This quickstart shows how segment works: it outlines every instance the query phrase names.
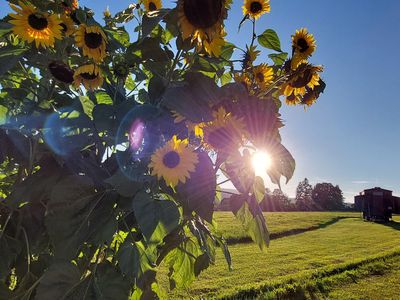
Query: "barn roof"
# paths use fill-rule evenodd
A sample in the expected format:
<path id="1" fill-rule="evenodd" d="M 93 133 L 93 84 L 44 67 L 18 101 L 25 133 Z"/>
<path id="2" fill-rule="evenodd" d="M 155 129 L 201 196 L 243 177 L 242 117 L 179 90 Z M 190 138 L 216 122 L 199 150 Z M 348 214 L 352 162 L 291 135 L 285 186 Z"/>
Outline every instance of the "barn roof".
<path id="1" fill-rule="evenodd" d="M 366 191 L 383 191 L 392 192 L 392 190 L 384 189 L 383 189 L 379 187 L 375 187 L 373 188 L 363 190 Z"/>

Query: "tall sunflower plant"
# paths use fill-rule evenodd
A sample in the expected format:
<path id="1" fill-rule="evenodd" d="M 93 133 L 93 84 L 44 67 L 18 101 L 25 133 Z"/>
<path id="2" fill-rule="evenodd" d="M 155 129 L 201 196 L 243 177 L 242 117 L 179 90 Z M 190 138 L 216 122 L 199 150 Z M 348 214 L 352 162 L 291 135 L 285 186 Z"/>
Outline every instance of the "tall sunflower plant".
<path id="1" fill-rule="evenodd" d="M 251 161 L 256 150 L 266 150 L 272 155 L 273 165 L 266 171 L 273 183 L 279 185 L 283 176 L 288 181 L 294 172 L 295 162 L 288 150 L 282 145 L 279 130 L 283 125 L 278 112 L 282 103 L 311 106 L 326 87 L 320 76 L 323 68 L 308 61 L 316 49 L 315 38 L 303 27 L 292 35 L 291 57 L 283 52 L 276 32 L 270 29 L 257 33 L 256 23 L 270 12 L 270 0 L 244 0 L 242 23 L 251 22 L 253 31 L 245 45 L 234 45 L 226 40 L 230 30 L 224 24 L 232 5 L 229 0 L 179 0 L 170 8 L 165 8 L 160 0 L 144 0 L 130 5 L 123 11 L 113 14 L 107 9 L 99 20 L 92 10 L 82 6 L 75 0 L 8 0 L 11 12 L 0 20 L 0 283 L 0 299 L 54 299 L 63 298 L 96 299 L 100 296 L 112 299 L 132 299 L 163 298 L 169 288 L 186 288 L 201 272 L 215 262 L 215 252 L 222 250 L 231 269 L 231 259 L 226 242 L 216 228 L 213 213 L 219 204 L 225 181 L 230 181 L 236 190 L 225 201 L 262 251 L 269 245 L 269 234 L 259 203 L 263 200 L 265 189 L 263 179 L 255 175 Z M 168 268 L 169 287 L 158 271 Z"/>

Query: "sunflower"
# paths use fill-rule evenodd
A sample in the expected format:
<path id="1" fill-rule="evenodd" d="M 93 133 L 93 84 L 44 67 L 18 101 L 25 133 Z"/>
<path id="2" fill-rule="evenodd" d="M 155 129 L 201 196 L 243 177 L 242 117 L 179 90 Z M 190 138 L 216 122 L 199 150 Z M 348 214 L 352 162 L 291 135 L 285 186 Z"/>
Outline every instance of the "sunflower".
<path id="1" fill-rule="evenodd" d="M 180 182 L 185 183 L 187 178 L 190 178 L 190 172 L 194 172 L 198 161 L 198 154 L 188 147 L 188 139 L 180 140 L 175 136 L 163 146 L 158 149 L 151 157 L 151 161 L 148 167 L 152 169 L 151 174 L 159 179 L 163 178 L 168 186 L 175 187 Z"/>
<path id="2" fill-rule="evenodd" d="M 107 38 L 104 32 L 100 27 L 96 25 L 90 26 L 84 25 L 86 24 L 81 24 L 78 29 L 76 33 L 75 40 L 77 46 L 83 48 L 83 54 L 91 58 L 96 62 L 101 62 L 106 55 L 106 48 Z"/>
<path id="3" fill-rule="evenodd" d="M 73 76 L 74 80 L 74 86 L 78 88 L 80 84 L 83 84 L 85 88 L 89 90 L 93 90 L 97 88 L 102 86 L 103 82 L 103 77 L 99 68 L 99 67 L 93 64 L 88 64 L 90 65 L 84 65 L 76 69 L 76 70 Z"/>
<path id="4" fill-rule="evenodd" d="M 237 83 L 242 83 L 247 89 L 251 86 L 251 82 L 250 79 L 246 73 L 235 73 L 234 76 L 234 81 Z"/>
<path id="5" fill-rule="evenodd" d="M 313 105 L 316 101 L 318 97 L 318 93 L 314 90 L 308 90 L 305 95 L 304 95 L 302 100 L 302 104 L 309 106 Z"/>
<path id="6" fill-rule="evenodd" d="M 177 112 L 176 111 L 172 111 L 172 116 L 174 119 L 174 123 L 176 124 L 184 122 L 186 127 L 187 127 L 189 134 L 193 132 L 195 136 L 201 138 L 203 137 L 203 128 L 205 124 L 204 122 L 198 123 L 194 123 L 188 120 L 183 116 Z"/>
<path id="7" fill-rule="evenodd" d="M 243 7 L 242 5 L 243 13 L 246 17 L 248 15 L 250 16 L 256 20 L 262 15 L 265 13 L 269 13 L 270 11 L 270 5 L 269 0 L 245 0 Z"/>
<path id="8" fill-rule="evenodd" d="M 61 22 L 60 24 L 62 28 L 62 32 L 63 32 L 65 36 L 69 36 L 73 34 L 75 31 L 75 24 L 72 19 L 68 16 L 64 14 L 60 16 Z"/>
<path id="9" fill-rule="evenodd" d="M 150 12 L 158 10 L 162 8 L 162 4 L 161 0 L 143 0 L 143 3 L 147 12 Z"/>
<path id="10" fill-rule="evenodd" d="M 291 105 L 296 105 L 301 103 L 300 95 L 296 95 L 293 93 L 291 94 L 287 96 L 286 96 L 285 100 L 286 104 Z"/>
<path id="11" fill-rule="evenodd" d="M 177 6 L 178 12 L 178 24 L 182 33 L 183 40 L 192 37 L 192 40 L 207 39 L 209 43 L 213 40 L 216 35 L 220 35 L 223 25 L 223 21 L 227 16 L 227 10 L 231 1 L 229 0 L 178 0 Z"/>
<path id="12" fill-rule="evenodd" d="M 259 50 L 256 50 L 256 46 L 254 45 L 250 46 L 246 46 L 246 51 L 243 57 L 242 64 L 242 68 L 245 69 L 252 66 L 254 62 L 257 58 L 260 52 Z"/>
<path id="13" fill-rule="evenodd" d="M 69 0 L 67 1 L 62 1 L 61 3 L 64 8 L 64 12 L 67 14 L 69 14 L 74 11 L 79 7 L 79 3 L 78 0 Z"/>
<path id="14" fill-rule="evenodd" d="M 272 84 L 274 73 L 272 67 L 270 67 L 266 64 L 261 64 L 253 68 L 253 72 L 254 78 L 258 85 L 261 89 L 265 89 L 271 82 Z"/>
<path id="15" fill-rule="evenodd" d="M 61 21 L 55 14 L 51 15 L 41 12 L 37 8 L 30 4 L 25 4 L 20 1 L 19 3 L 19 7 L 13 4 L 9 4 L 16 14 L 10 12 L 9 16 L 14 18 L 8 22 L 14 25 L 12 29 L 14 33 L 29 43 L 35 42 L 37 49 L 41 46 L 45 48 L 48 47 L 53 47 L 56 39 L 62 40 L 61 30 L 62 31 Z"/>
<path id="16" fill-rule="evenodd" d="M 296 33 L 292 37 L 293 58 L 291 63 L 292 69 L 295 69 L 310 56 L 315 52 L 316 46 L 315 40 L 312 34 L 308 33 L 307 28 L 301 28 L 300 30 L 296 30 Z"/>
<path id="17" fill-rule="evenodd" d="M 236 148 L 241 144 L 243 136 L 245 135 L 245 126 L 243 120 L 236 117 L 229 113 L 221 106 L 218 110 L 213 113 L 214 120 L 207 123 L 203 128 L 205 146 L 208 148 L 214 149 L 222 151 L 228 151 Z"/>
<path id="18" fill-rule="evenodd" d="M 68 65 L 60 61 L 52 61 L 48 66 L 48 68 L 53 77 L 59 81 L 67 84 L 71 84 L 74 80 L 74 72 L 72 71 Z"/>
<path id="19" fill-rule="evenodd" d="M 213 40 L 208 40 L 204 35 L 204 33 L 200 33 L 200 32 L 196 35 L 197 37 L 197 47 L 199 48 L 203 47 L 204 49 L 209 55 L 217 57 L 220 56 L 221 52 L 222 52 L 222 48 L 225 44 L 225 39 L 226 33 L 222 28 L 221 34 L 219 35 L 214 36 Z"/>
<path id="20" fill-rule="evenodd" d="M 318 73 L 323 71 L 322 66 L 302 65 L 298 68 L 304 69 L 304 71 L 290 79 L 289 82 L 282 87 L 282 91 L 285 96 L 289 96 L 293 93 L 295 96 L 299 95 L 303 96 L 306 92 L 306 88 L 312 89 L 319 84 L 320 77 Z"/>

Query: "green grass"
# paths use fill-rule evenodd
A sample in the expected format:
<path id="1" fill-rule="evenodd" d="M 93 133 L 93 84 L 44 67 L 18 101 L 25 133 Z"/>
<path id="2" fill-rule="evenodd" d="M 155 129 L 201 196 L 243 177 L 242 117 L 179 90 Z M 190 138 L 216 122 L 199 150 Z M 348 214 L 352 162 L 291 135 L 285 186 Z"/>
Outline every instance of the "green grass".
<path id="1" fill-rule="evenodd" d="M 354 217 L 359 217 L 360 213 L 344 212 L 272 212 L 270 213 L 264 213 L 267 223 L 268 228 L 272 237 L 273 238 L 277 236 L 296 231 L 314 229 L 336 220 L 339 218 Z M 234 216 L 232 212 L 215 212 L 215 218 L 217 225 L 217 229 L 225 238 L 228 242 L 232 244 L 243 241 L 248 241 L 250 238 L 243 228 L 241 224 Z"/>
<path id="2" fill-rule="evenodd" d="M 285 293 L 291 289 L 301 289 L 305 287 L 311 289 L 323 289 L 325 284 L 328 288 L 335 282 L 342 282 L 343 278 L 334 278 L 335 273 L 345 277 L 350 275 L 344 273 L 357 267 L 386 258 L 394 253 L 400 253 L 400 229 L 375 223 L 365 222 L 358 218 L 346 218 L 316 230 L 272 240 L 269 249 L 263 253 L 253 243 L 239 244 L 230 246 L 233 262 L 234 271 L 229 271 L 220 252 L 218 256 L 216 264 L 201 274 L 188 291 L 174 291 L 170 293 L 170 299 L 183 298 L 208 298 L 221 297 L 234 298 L 240 296 L 250 298 L 257 295 L 263 298 L 267 298 L 277 292 Z M 270 230 L 278 232 L 311 225 L 310 217 L 317 224 L 325 223 L 341 215 L 326 213 L 284 213 L 267 215 Z M 223 228 L 237 228 L 233 224 L 224 222 Z M 320 274 L 324 280 L 311 280 L 315 274 Z M 218 216 L 221 220 L 227 216 Z M 239 230 L 234 234 L 243 234 Z M 271 295 L 271 289 L 277 289 Z M 334 270 L 332 274 L 328 270 Z"/>
<path id="3" fill-rule="evenodd" d="M 367 300 L 368 299 L 372 300 L 379 299 L 398 299 L 400 288 L 400 259 L 389 261 L 384 264 L 388 267 L 383 273 L 374 274 L 360 279 L 355 282 L 340 287 L 337 287 L 328 293 L 328 298 L 331 299 Z"/>

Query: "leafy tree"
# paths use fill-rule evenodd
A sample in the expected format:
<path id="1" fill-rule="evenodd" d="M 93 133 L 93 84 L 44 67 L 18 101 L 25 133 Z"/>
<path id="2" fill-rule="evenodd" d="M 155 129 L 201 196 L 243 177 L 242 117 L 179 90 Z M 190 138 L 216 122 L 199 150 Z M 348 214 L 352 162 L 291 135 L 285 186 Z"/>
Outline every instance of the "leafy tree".
<path id="1" fill-rule="evenodd" d="M 295 200 L 297 209 L 303 211 L 308 211 L 313 209 L 314 205 L 312 195 L 313 190 L 312 187 L 307 178 L 306 177 L 303 181 L 299 182 L 299 183 L 296 189 L 296 195 Z"/>
<path id="2" fill-rule="evenodd" d="M 338 185 L 335 186 L 331 183 L 317 183 L 313 190 L 312 195 L 313 200 L 317 208 L 321 210 L 330 210 L 328 211 L 336 210 L 340 210 L 344 208 L 344 199 L 342 191 Z"/>
<path id="3" fill-rule="evenodd" d="M 267 189 L 266 192 L 265 198 L 262 203 L 262 206 L 263 210 L 268 211 L 288 211 L 293 210 L 293 205 L 290 201 L 288 196 L 281 191 L 283 190 L 277 189 L 273 189 L 275 190 L 271 193 L 269 189 Z"/>
<path id="4" fill-rule="evenodd" d="M 262 6 L 246 7 L 243 21 L 254 24 L 254 34 L 243 40 L 246 45 L 235 46 L 227 41 L 224 23 L 230 8 L 230 0 L 179 0 L 170 8 L 162 8 L 161 1 L 140 1 L 113 15 L 106 10 L 102 21 L 95 17 L 93 10 L 79 6 L 78 0 L 26 1 L 7 0 L 14 12 L 0 18 L 0 299 L 153 299 L 164 295 L 157 283 L 157 269 L 162 264 L 169 269 L 168 278 L 172 288 L 186 288 L 202 271 L 215 262 L 215 248 L 222 248 L 229 268 L 232 264 L 228 247 L 213 226 L 214 201 L 218 190 L 217 173 L 222 171 L 239 193 L 230 197 L 232 210 L 261 250 L 268 246 L 269 235 L 260 205 L 265 193 L 264 181 L 255 175 L 251 165 L 251 150 L 257 148 L 269 150 L 275 163 L 268 173 L 273 183 L 279 185 L 282 177 L 289 181 L 296 167 L 293 157 L 281 142 L 279 130 L 283 126 L 279 112 L 283 99 L 290 104 L 311 106 L 326 87 L 320 76 L 323 68 L 307 62 L 315 50 L 315 39 L 305 28 L 295 32 L 290 49 L 292 59 L 282 50 L 278 35 L 271 28 L 258 32 L 256 19 L 269 10 L 269 0 Z M 255 63 L 262 49 L 269 62 Z M 129 33 L 125 26 L 131 21 L 138 25 Z"/>

